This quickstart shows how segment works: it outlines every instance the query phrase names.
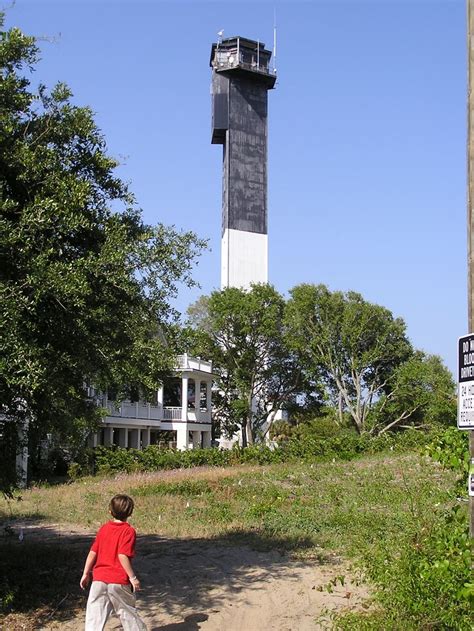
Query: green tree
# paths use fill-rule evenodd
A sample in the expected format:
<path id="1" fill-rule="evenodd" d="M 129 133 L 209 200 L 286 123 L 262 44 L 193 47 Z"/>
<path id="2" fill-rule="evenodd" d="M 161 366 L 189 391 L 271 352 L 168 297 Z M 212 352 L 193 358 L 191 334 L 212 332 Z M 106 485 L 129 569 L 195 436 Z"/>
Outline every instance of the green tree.
<path id="1" fill-rule="evenodd" d="M 412 354 L 412 348 L 405 334 L 405 325 L 402 319 L 394 317 L 388 309 L 365 301 L 360 294 L 353 292 L 332 292 L 324 285 L 301 284 L 292 289 L 287 311 L 286 322 L 291 347 L 299 354 L 305 371 L 312 375 L 321 375 L 326 388 L 327 396 L 337 410 L 340 424 L 348 416 L 359 434 L 364 432 L 371 413 L 379 398 L 388 386 L 392 371 Z"/>
<path id="2" fill-rule="evenodd" d="M 244 444 L 253 442 L 262 432 L 266 433 L 271 425 L 278 410 L 292 402 L 305 388 L 297 354 L 289 350 L 285 342 L 284 320 L 285 300 L 271 285 L 253 285 L 250 291 L 234 288 L 213 292 L 209 297 L 203 297 L 188 310 L 190 324 L 198 333 L 193 352 L 200 352 L 213 360 L 214 367 L 217 373 L 216 415 L 220 420 L 223 431 L 230 436 L 240 427 Z"/>
<path id="3" fill-rule="evenodd" d="M 171 364 L 174 348 L 171 324 L 178 318 L 170 303 L 180 283 L 193 284 L 190 274 L 193 262 L 205 244 L 192 233 L 182 233 L 162 225 L 153 227 L 145 224 L 127 185 L 114 174 L 117 162 L 106 154 L 106 142 L 96 125 L 90 108 L 73 105 L 68 87 L 60 83 L 49 93 L 44 86 L 32 91 L 29 76 L 39 56 L 35 40 L 15 28 L 2 33 L 0 44 L 0 325 L 2 352 L 0 359 L 0 435 L 12 437 L 12 424 L 21 424 L 26 416 L 30 422 L 30 438 L 53 431 L 68 439 L 98 418 L 98 410 L 85 398 L 85 385 L 131 384 L 146 391 L 155 388 Z M 6 488 L 8 473 L 4 475 L 1 485 Z"/>
<path id="4" fill-rule="evenodd" d="M 396 368 L 392 374 L 387 392 L 382 395 L 376 407 L 374 418 L 373 433 L 383 433 L 389 430 L 408 427 L 423 428 L 455 424 L 457 404 L 456 399 L 455 386 L 452 375 L 444 365 L 440 357 L 417 351 L 413 356 Z"/>

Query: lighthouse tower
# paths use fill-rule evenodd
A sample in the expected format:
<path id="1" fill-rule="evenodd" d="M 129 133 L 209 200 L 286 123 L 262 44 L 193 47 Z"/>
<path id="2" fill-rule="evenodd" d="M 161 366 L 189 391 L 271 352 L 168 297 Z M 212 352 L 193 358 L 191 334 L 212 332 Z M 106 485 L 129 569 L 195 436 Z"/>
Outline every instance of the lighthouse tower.
<path id="1" fill-rule="evenodd" d="M 276 80 L 275 71 L 270 68 L 271 51 L 266 50 L 263 43 L 240 37 L 230 37 L 212 45 L 210 63 L 212 70 L 212 144 L 223 144 L 222 240 L 221 245 L 221 288 L 232 287 L 249 288 L 251 283 L 268 283 L 267 189 L 267 91 L 273 88 Z"/>

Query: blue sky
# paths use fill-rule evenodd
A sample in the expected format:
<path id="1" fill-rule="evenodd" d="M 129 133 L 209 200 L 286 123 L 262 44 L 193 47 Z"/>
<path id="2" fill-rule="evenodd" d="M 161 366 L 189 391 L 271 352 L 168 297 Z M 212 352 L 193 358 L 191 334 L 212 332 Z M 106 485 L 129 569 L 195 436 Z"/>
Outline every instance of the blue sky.
<path id="1" fill-rule="evenodd" d="M 442 356 L 451 370 L 455 371 L 457 338 L 467 332 L 466 229 L 466 48 L 465 1 L 376 1 L 238 2 L 81 0 L 75 1 L 18 0 L 7 13 L 7 24 L 41 37 L 42 59 L 32 81 L 52 86 L 58 79 L 68 83 L 78 104 L 91 106 L 108 142 L 109 152 L 121 160 L 120 175 L 129 182 L 147 221 L 190 229 L 209 239 L 211 250 L 203 255 L 194 275 L 202 290 L 181 292 L 177 306 L 182 310 L 199 295 L 220 286 L 221 147 L 210 145 L 210 48 L 221 28 L 227 37 L 237 34 L 272 44 L 274 7 L 278 26 L 278 85 L 269 95 L 269 279 L 283 294 L 300 282 L 324 283 L 334 290 L 357 290 L 368 300 L 386 306 L 406 321 L 409 336 L 415 346 Z"/>

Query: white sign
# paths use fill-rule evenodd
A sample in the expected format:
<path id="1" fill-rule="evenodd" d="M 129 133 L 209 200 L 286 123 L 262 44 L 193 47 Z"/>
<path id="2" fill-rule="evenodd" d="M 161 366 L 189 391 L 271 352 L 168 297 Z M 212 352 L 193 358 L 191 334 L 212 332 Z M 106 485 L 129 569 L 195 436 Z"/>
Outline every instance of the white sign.
<path id="1" fill-rule="evenodd" d="M 466 336 L 459 338 L 458 345 L 458 407 L 457 424 L 459 429 L 469 429 L 474 430 L 474 333 Z"/>

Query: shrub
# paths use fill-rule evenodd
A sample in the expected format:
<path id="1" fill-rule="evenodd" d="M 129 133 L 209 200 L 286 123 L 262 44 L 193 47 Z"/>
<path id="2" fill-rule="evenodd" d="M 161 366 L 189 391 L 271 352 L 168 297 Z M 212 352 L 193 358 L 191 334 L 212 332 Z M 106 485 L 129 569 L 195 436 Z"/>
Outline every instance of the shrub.
<path id="1" fill-rule="evenodd" d="M 357 626 L 353 617 L 346 619 L 348 626 L 344 625 L 344 618 L 338 620 L 337 628 L 344 629 L 354 628 L 429 629 L 465 631 L 471 631 L 471 614 L 474 595 L 474 585 L 471 581 L 471 562 L 470 543 L 465 512 L 457 506 L 438 515 L 433 527 L 426 529 L 415 525 L 411 533 L 396 549 L 380 550 L 379 554 L 365 559 L 367 575 L 379 587 L 375 598 L 383 606 L 383 612 L 377 611 L 374 615 L 378 625 Z"/>
<path id="2" fill-rule="evenodd" d="M 350 430 L 345 430 L 334 436 L 325 438 L 309 435 L 304 438 L 292 437 L 275 449 L 263 444 L 252 445 L 242 448 L 237 445 L 231 450 L 219 450 L 211 448 L 182 451 L 171 449 L 162 449 L 154 445 L 141 450 L 99 446 L 95 451 L 95 471 L 102 473 L 149 471 L 165 469 L 188 468 L 198 466 L 231 466 L 241 464 L 251 464 L 264 465 L 289 461 L 311 462 L 317 460 L 350 460 L 365 453 L 375 453 L 386 450 L 406 450 L 425 445 L 428 439 L 426 434 L 412 430 L 391 434 L 386 434 L 373 438 L 368 435 L 360 435 Z M 71 467 L 71 477 L 77 476 L 82 470 L 77 467 Z"/>
<path id="3" fill-rule="evenodd" d="M 143 450 L 127 449 L 116 447 L 101 447 L 96 448 L 95 459 L 95 468 L 98 473 L 112 473 L 118 471 L 132 472 L 137 471 L 151 471 L 165 469 L 187 468 L 206 465 L 211 466 L 224 466 L 231 463 L 229 452 L 225 452 L 214 449 L 202 449 L 183 451 L 178 451 L 174 449 L 162 449 L 156 446 L 149 446 Z"/>
<path id="4" fill-rule="evenodd" d="M 381 628 L 402 629 L 428 629 L 470 631 L 472 606 L 474 602 L 474 584 L 471 577 L 471 556 L 466 507 L 458 504 L 435 513 L 431 524 L 419 524 L 416 515 L 403 541 L 394 549 L 382 549 L 364 560 L 367 575 L 379 587 L 376 598 L 384 608 L 363 616 L 355 614 L 335 618 L 337 629 L 377 629 Z M 463 486 L 465 494 L 465 479 L 469 461 L 468 440 L 467 434 L 453 427 L 429 436 L 430 442 L 424 446 L 425 452 L 440 462 L 443 466 L 459 473 L 458 484 L 447 497 L 452 502 Z M 410 432 L 400 442 L 419 441 Z"/>
<path id="5" fill-rule="evenodd" d="M 318 438 L 327 438 L 332 437 L 340 433 L 341 429 L 335 421 L 335 412 L 333 408 L 326 408 L 322 411 L 321 415 L 310 420 L 307 420 L 292 428 L 292 433 L 293 437 L 306 438 L 310 436 Z"/>
<path id="6" fill-rule="evenodd" d="M 458 430 L 457 428 L 452 427 L 441 432 L 434 434 L 426 447 L 426 453 L 445 467 L 456 471 L 460 474 L 467 474 L 469 469 L 469 445 L 468 432 Z"/>

